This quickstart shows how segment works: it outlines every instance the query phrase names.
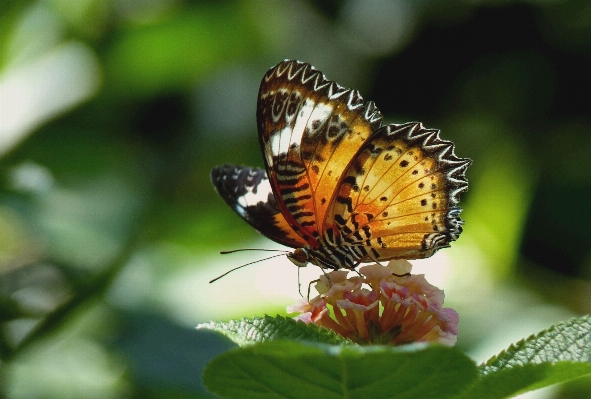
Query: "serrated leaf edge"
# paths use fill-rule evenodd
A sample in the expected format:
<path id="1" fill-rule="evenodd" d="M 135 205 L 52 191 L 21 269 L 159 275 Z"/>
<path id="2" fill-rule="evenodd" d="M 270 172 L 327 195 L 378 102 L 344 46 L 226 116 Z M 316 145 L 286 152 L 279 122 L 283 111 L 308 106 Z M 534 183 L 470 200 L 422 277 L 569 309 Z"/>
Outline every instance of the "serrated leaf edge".
<path id="1" fill-rule="evenodd" d="M 226 322 L 217 322 L 213 321 L 199 324 L 196 328 L 213 330 L 221 333 L 225 335 L 241 346 L 280 339 L 291 339 L 295 341 L 306 341 L 332 344 L 337 345 L 356 345 L 355 343 L 345 338 L 326 328 L 312 324 L 307 324 L 284 316 L 278 315 L 274 317 L 267 315 L 261 317 L 257 316 L 250 318 L 243 318 L 239 320 L 230 320 Z M 279 323 L 290 324 L 301 333 L 299 337 L 295 334 L 285 334 L 290 336 L 278 336 L 286 329 L 279 326 L 277 331 L 265 336 L 265 328 Z M 241 326 L 255 330 L 257 334 L 242 334 L 239 330 Z M 317 335 L 315 339 L 304 332 L 304 329 L 311 330 L 312 335 Z"/>
<path id="2" fill-rule="evenodd" d="M 479 366 L 481 373 L 486 374 L 492 372 L 506 369 L 507 362 L 502 361 L 501 358 L 515 353 L 523 349 L 528 343 L 538 339 L 555 331 L 559 331 L 578 321 L 586 321 L 591 323 L 591 314 L 576 318 L 572 318 L 566 321 L 555 324 L 546 329 L 522 339 L 515 343 L 513 343 L 507 348 L 496 355 L 493 356 L 484 363 Z M 555 363 L 566 360 L 560 359 L 553 362 L 539 362 L 537 363 L 533 362 L 529 364 Z M 494 370 L 487 371 L 487 368 L 493 368 Z M 500 364 L 493 365 L 496 361 Z M 577 360 L 569 360 L 573 362 Z"/>

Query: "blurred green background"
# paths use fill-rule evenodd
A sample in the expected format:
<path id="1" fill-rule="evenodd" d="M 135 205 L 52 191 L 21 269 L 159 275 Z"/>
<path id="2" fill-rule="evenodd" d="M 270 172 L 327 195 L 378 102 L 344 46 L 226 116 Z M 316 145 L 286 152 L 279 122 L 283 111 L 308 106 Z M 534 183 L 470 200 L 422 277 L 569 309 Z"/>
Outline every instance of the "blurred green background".
<path id="1" fill-rule="evenodd" d="M 375 101 L 388 122 L 422 121 L 427 127 L 442 128 L 442 137 L 456 142 L 456 155 L 475 160 L 468 172 L 470 190 L 462 196 L 464 232 L 454 246 L 416 264 L 415 271 L 445 290 L 447 303 L 461 314 L 459 346 L 480 362 L 512 343 L 555 322 L 591 311 L 591 117 L 588 97 L 591 66 L 591 4 L 588 0 L 556 1 L 415 1 L 361 0 L 303 1 L 79 0 L 3 0 L 0 9 L 0 398 L 209 398 L 199 376 L 208 360 L 233 345 L 225 339 L 194 328 L 199 322 L 285 312 L 285 307 L 298 299 L 297 269 L 285 259 L 274 259 L 237 271 L 210 286 L 207 281 L 235 266 L 264 257 L 264 253 L 219 255 L 219 251 L 246 247 L 279 248 L 240 220 L 216 195 L 209 180 L 209 169 L 223 162 L 262 166 L 255 121 L 258 86 L 265 71 L 286 57 L 309 62 L 342 85 L 359 89 L 366 100 Z M 591 398 L 591 380 L 581 380 L 531 394 L 529 398 Z M 309 267 L 300 275 L 303 284 L 319 275 L 319 268 Z"/>

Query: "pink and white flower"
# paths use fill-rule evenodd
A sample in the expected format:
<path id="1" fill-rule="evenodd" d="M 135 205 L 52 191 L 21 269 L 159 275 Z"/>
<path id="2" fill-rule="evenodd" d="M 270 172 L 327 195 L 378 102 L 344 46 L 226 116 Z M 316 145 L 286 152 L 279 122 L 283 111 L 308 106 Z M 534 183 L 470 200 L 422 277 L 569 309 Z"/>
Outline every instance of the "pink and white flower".
<path id="1" fill-rule="evenodd" d="M 423 275 L 410 275 L 412 265 L 406 260 L 395 260 L 384 266 L 377 264 L 365 266 L 359 269 L 360 276 L 347 277 L 348 271 L 334 271 L 320 277 L 315 287 L 320 294 L 311 300 L 304 298 L 294 305 L 287 308 L 289 313 L 301 312 L 295 319 L 329 328 L 339 334 L 360 344 L 384 344 L 397 345 L 414 342 L 436 342 L 453 347 L 457 340 L 459 316 L 452 308 L 443 308 L 444 295 L 443 291 L 428 283 Z"/>

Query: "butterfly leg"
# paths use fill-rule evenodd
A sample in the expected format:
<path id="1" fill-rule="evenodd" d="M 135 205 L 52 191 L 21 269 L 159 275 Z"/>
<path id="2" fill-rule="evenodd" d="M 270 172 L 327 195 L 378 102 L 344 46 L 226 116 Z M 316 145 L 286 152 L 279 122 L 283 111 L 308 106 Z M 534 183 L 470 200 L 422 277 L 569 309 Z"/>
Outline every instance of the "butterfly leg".
<path id="1" fill-rule="evenodd" d="M 310 301 L 310 297 L 311 287 L 312 284 L 320 281 L 320 279 L 317 279 L 310 281 L 308 285 L 307 300 Z M 301 296 L 301 293 L 300 294 Z"/>
<path id="2" fill-rule="evenodd" d="M 311 289 L 312 284 L 322 281 L 319 279 L 314 279 L 316 280 L 311 280 L 308 285 L 307 296 L 307 300 L 310 301 L 310 297 Z M 321 268 L 324 274 L 324 275 L 328 280 L 329 286 L 332 286 L 332 283 L 330 277 L 324 270 L 324 268 Z M 301 293 L 301 285 L 299 282 L 299 271 L 298 273 L 298 283 L 300 287 L 300 294 L 303 298 L 303 296 Z"/>

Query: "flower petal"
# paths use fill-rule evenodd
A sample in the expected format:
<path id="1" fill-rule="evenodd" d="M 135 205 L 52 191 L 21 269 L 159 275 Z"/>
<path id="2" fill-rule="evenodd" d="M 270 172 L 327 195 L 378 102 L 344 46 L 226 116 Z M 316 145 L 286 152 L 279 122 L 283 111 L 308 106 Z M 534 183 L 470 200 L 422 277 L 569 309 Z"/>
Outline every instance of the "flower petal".
<path id="1" fill-rule="evenodd" d="M 454 345 L 457 339 L 459 316 L 453 309 L 443 308 L 444 292 L 438 288 L 428 283 L 423 275 L 409 275 L 412 265 L 404 259 L 389 262 L 388 267 L 377 264 L 363 266 L 358 270 L 362 276 L 347 277 L 349 271 L 334 271 L 320 277 L 316 286 L 320 295 L 309 301 L 302 300 L 287 309 L 290 311 L 297 311 L 301 313 L 296 319 L 321 325 L 359 343 L 387 343 L 397 345 L 413 342 L 438 342 L 445 345 Z"/>

